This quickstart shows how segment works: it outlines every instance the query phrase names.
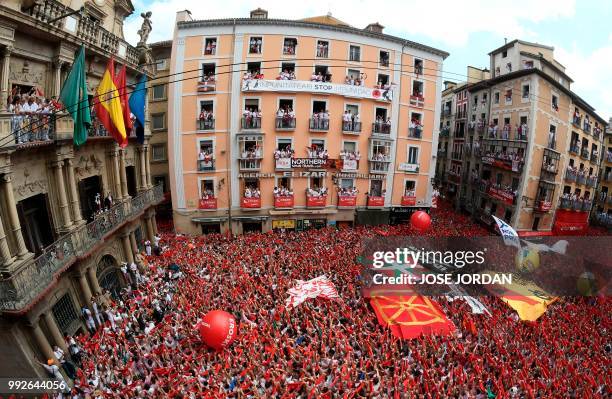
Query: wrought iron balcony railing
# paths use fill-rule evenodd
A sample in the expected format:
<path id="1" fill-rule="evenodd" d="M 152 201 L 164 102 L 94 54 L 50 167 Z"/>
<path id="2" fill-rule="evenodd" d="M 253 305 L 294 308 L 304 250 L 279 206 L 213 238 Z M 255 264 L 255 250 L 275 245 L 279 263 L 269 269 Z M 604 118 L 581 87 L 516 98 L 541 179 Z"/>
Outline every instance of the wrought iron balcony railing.
<path id="1" fill-rule="evenodd" d="M 158 185 L 139 194 L 130 200 L 122 202 L 114 206 L 107 211 L 96 216 L 93 221 L 61 237 L 45 249 L 42 254 L 23 267 L 16 273 L 6 278 L 0 280 L 0 311 L 17 311 L 27 306 L 30 302 L 38 297 L 56 278 L 56 274 L 77 260 L 77 258 L 86 254 L 97 244 L 101 242 L 108 234 L 139 214 L 145 209 L 161 202 L 164 197 L 162 185 Z"/>

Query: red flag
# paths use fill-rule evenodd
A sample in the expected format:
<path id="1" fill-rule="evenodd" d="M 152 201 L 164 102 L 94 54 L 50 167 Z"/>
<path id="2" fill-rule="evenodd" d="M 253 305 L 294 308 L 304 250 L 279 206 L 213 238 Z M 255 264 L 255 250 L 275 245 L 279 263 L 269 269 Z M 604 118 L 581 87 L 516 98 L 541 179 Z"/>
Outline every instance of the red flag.
<path id="1" fill-rule="evenodd" d="M 131 112 L 128 98 L 127 94 L 126 75 L 126 66 L 124 63 L 116 79 L 116 83 L 119 93 L 121 105 L 123 112 L 123 118 L 125 126 L 125 130 L 128 135 L 132 131 L 133 127 L 131 116 Z"/>

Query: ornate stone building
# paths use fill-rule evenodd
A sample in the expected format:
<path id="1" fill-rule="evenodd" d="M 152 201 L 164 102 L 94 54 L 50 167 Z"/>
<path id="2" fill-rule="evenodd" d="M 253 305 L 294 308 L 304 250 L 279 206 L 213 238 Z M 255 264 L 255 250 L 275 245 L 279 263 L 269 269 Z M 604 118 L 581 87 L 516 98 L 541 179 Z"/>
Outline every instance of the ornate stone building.
<path id="1" fill-rule="evenodd" d="M 88 91 L 91 99 L 110 56 L 114 55 L 117 64 L 127 64 L 128 84 L 133 85 L 140 74 L 154 72 L 146 63 L 150 60 L 145 33 L 138 47 L 130 46 L 123 38 L 123 20 L 135 10 L 129 0 L 76 1 L 64 0 L 23 1 L 10 0 L 0 2 L 0 95 L 0 352 L 4 361 L 0 365 L 0 376 L 47 376 L 37 362 L 53 357 L 52 345 L 67 349 L 62 334 L 73 334 L 83 329 L 80 307 L 91 307 L 91 295 L 106 292 L 113 296 L 125 283 L 119 268 L 122 261 L 132 262 L 144 240 L 152 238 L 156 229 L 154 206 L 162 200 L 161 188 L 152 185 L 149 147 L 150 131 L 147 120 L 144 145 L 131 136 L 127 148 L 121 149 L 95 119 L 86 143 L 78 148 L 73 145 L 73 123 L 66 113 L 16 118 L 6 100 L 18 93 L 35 93 L 40 97 L 50 98 L 57 95 L 80 45 L 85 44 Z M 102 200 L 109 192 L 114 199 L 111 208 L 101 213 L 95 196 L 100 192 Z M 142 27 L 150 30 L 150 21 L 146 19 Z"/>

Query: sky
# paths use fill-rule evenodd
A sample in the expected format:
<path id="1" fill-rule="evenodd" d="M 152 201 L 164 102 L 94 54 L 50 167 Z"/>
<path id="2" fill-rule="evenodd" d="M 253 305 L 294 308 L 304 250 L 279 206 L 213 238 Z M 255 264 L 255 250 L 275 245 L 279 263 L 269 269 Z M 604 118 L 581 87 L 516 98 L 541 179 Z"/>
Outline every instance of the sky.
<path id="1" fill-rule="evenodd" d="M 126 21 L 124 29 L 127 41 L 134 44 L 138 41 L 137 32 L 142 22 L 141 11 L 152 11 L 153 30 L 148 42 L 172 39 L 176 11 L 190 9 L 193 19 L 207 19 L 249 16 L 249 11 L 258 7 L 268 10 L 269 18 L 297 19 L 330 13 L 335 17 L 355 27 L 362 28 L 375 21 L 385 26 L 384 32 L 449 52 L 450 56 L 444 61 L 444 80 L 464 80 L 467 66 L 489 67 L 488 52 L 503 45 L 505 37 L 509 40 L 520 39 L 555 47 L 555 58 L 566 67 L 566 72 L 574 81 L 571 88 L 588 103 L 607 121 L 612 115 L 612 0 L 426 0 L 325 0 L 321 1 L 261 0 L 251 1 L 221 0 L 132 0 L 137 11 Z"/>

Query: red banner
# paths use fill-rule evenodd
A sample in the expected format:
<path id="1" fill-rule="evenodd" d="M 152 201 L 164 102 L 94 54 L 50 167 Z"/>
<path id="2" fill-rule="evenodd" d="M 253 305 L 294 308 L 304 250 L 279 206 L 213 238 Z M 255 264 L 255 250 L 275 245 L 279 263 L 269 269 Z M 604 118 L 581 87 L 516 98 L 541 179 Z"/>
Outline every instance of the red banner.
<path id="1" fill-rule="evenodd" d="M 241 207 L 244 208 L 248 208 L 252 209 L 257 208 L 261 208 L 261 198 L 249 198 L 243 197 L 241 203 Z"/>
<path id="2" fill-rule="evenodd" d="M 487 190 L 488 195 L 489 195 L 494 198 L 502 201 L 510 205 L 514 204 L 514 195 L 511 193 L 498 189 L 491 187 L 490 186 Z"/>
<path id="3" fill-rule="evenodd" d="M 576 211 L 561 209 L 557 209 L 555 215 L 555 222 L 553 228 L 554 233 L 558 235 L 580 235 L 585 233 L 588 229 L 588 220 L 589 212 L 583 211 Z"/>
<path id="4" fill-rule="evenodd" d="M 416 197 L 414 196 L 402 196 L 401 202 L 401 206 L 412 206 L 416 205 Z"/>
<path id="5" fill-rule="evenodd" d="M 552 202 L 546 201 L 538 201 L 538 206 L 537 204 L 536 210 L 544 212 L 550 211 L 552 207 Z"/>
<path id="6" fill-rule="evenodd" d="M 327 200 L 327 196 L 313 197 L 315 196 L 307 196 L 307 204 L 306 202 L 307 207 L 325 207 L 326 205 Z"/>
<path id="7" fill-rule="evenodd" d="M 449 335 L 455 330 L 455 326 L 446 316 L 436 302 L 427 297 L 416 295 L 408 296 L 375 296 L 370 299 L 370 303 L 373 307 L 380 325 L 384 327 L 389 327 L 393 335 L 402 339 L 407 339 L 416 338 L 422 335 Z"/>
<path id="8" fill-rule="evenodd" d="M 277 208 L 293 208 L 294 206 L 294 196 L 292 195 L 290 196 L 276 196 L 274 199 L 274 207 Z"/>
<path id="9" fill-rule="evenodd" d="M 356 205 L 356 196 L 338 196 L 338 206 L 341 207 L 355 207 Z"/>
<path id="10" fill-rule="evenodd" d="M 367 202 L 367 206 L 376 207 L 380 207 L 384 206 L 384 202 L 385 198 L 381 196 L 368 196 Z"/>
<path id="11" fill-rule="evenodd" d="M 215 198 L 209 198 L 205 199 L 203 198 L 199 200 L 198 208 L 201 209 L 217 209 L 217 199 Z"/>

